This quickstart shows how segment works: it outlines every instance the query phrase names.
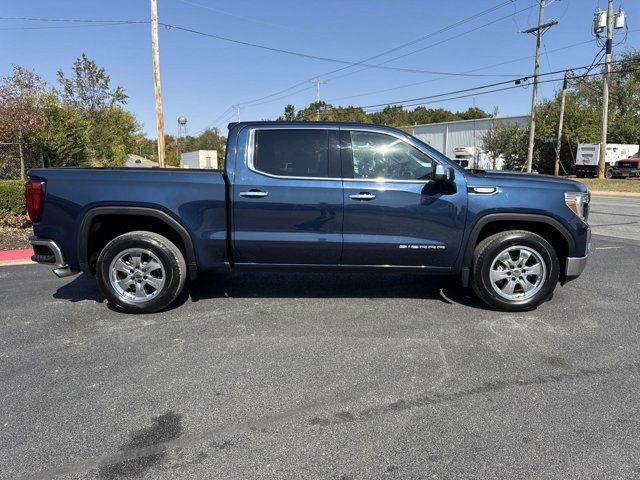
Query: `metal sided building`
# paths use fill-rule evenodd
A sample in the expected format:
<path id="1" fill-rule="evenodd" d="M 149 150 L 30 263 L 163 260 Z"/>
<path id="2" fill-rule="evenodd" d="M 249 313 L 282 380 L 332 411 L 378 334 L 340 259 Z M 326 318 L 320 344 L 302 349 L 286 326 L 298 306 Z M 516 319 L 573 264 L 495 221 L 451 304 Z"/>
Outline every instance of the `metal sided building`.
<path id="1" fill-rule="evenodd" d="M 452 159 L 462 159 L 468 157 L 475 159 L 475 165 L 467 165 L 479 168 L 486 168 L 478 164 L 482 156 L 481 153 L 484 135 L 495 125 L 501 123 L 517 124 L 527 127 L 530 119 L 529 115 L 521 115 L 456 121 L 418 125 L 412 126 L 413 135 L 436 149 Z"/>

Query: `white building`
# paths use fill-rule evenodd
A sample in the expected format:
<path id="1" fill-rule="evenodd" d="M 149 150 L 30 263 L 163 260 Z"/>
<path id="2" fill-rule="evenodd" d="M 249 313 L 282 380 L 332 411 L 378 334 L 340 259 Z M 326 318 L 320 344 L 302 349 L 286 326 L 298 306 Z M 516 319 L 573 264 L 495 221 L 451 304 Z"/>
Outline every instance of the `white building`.
<path id="1" fill-rule="evenodd" d="M 181 164 L 182 168 L 191 169 L 217 169 L 219 168 L 216 150 L 198 150 L 196 151 L 181 153 Z"/>
<path id="2" fill-rule="evenodd" d="M 446 122 L 412 126 L 412 132 L 414 136 L 466 167 L 470 168 L 493 169 L 493 162 L 482 149 L 483 139 L 487 132 L 499 123 L 516 124 L 528 127 L 530 116 L 522 115 Z M 502 160 L 498 159 L 495 166 L 499 170 L 502 165 Z"/>

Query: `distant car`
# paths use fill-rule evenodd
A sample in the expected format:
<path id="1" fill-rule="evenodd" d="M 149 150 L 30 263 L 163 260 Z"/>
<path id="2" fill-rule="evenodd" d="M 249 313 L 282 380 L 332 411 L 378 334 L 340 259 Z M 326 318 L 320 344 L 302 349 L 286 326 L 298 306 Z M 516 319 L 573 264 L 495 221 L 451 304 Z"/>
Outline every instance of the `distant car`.
<path id="1" fill-rule="evenodd" d="M 617 161 L 614 165 L 612 172 L 612 178 L 623 178 L 640 177 L 640 151 L 634 155 L 626 159 Z"/>

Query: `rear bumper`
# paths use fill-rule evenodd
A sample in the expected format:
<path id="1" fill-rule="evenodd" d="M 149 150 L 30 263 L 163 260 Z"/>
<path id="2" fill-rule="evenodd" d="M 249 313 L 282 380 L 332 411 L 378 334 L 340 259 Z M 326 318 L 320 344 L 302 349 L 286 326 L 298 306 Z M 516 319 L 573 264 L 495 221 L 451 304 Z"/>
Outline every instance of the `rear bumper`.
<path id="1" fill-rule="evenodd" d="M 65 277 L 77 273 L 77 271 L 71 270 L 65 260 L 62 250 L 58 244 L 54 240 L 40 238 L 33 236 L 28 239 L 34 250 L 34 254 L 31 258 L 32 261 L 43 264 L 55 266 L 53 273 L 59 277 Z"/>
<path id="2" fill-rule="evenodd" d="M 596 166 L 584 165 L 575 165 L 574 168 L 575 173 L 592 174 L 597 172 L 597 170 Z"/>

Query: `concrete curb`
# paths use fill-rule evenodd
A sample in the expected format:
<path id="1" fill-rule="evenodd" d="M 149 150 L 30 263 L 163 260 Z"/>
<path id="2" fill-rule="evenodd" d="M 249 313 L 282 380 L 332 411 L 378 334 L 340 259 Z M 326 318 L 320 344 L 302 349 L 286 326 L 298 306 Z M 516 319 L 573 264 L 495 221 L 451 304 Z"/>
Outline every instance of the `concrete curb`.
<path id="1" fill-rule="evenodd" d="M 0 261 L 0 267 L 5 266 L 26 265 L 35 264 L 37 263 L 30 260 L 31 259 L 27 260 L 19 259 L 17 260 L 6 260 Z"/>
<path id="2" fill-rule="evenodd" d="M 31 256 L 33 255 L 33 251 L 30 247 L 29 249 L 24 249 L 6 250 L 0 251 L 0 266 L 11 265 L 16 265 L 36 263 L 31 261 Z"/>
<path id="3" fill-rule="evenodd" d="M 591 194 L 597 196 L 604 196 L 619 197 L 636 198 L 640 198 L 640 193 L 630 192 L 622 192 L 602 191 L 591 191 Z"/>

